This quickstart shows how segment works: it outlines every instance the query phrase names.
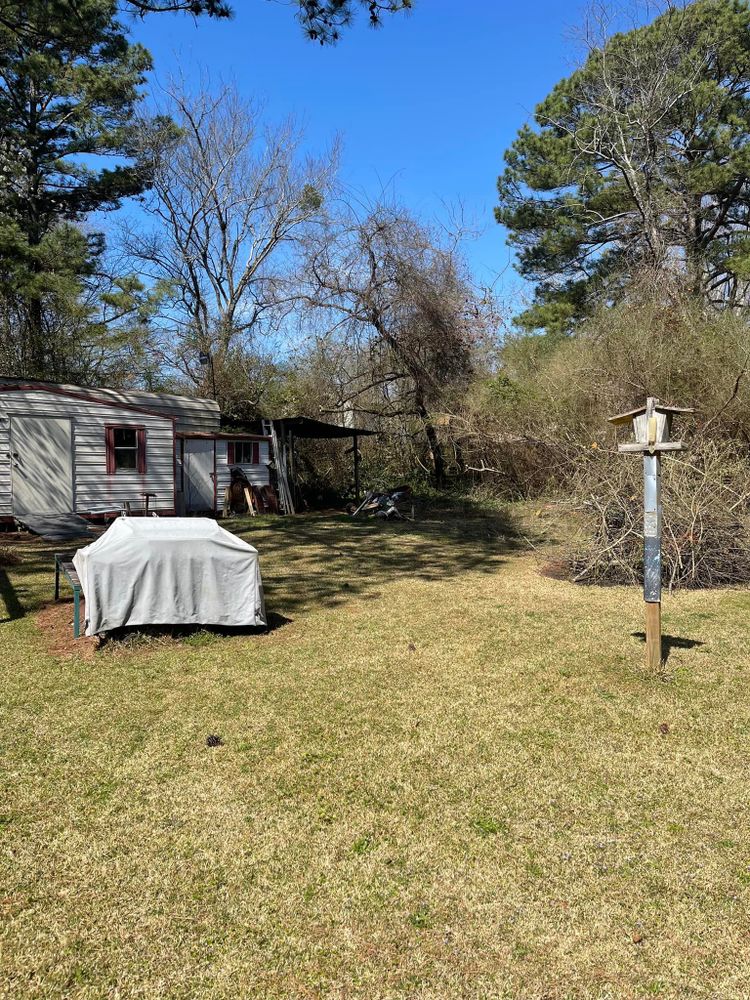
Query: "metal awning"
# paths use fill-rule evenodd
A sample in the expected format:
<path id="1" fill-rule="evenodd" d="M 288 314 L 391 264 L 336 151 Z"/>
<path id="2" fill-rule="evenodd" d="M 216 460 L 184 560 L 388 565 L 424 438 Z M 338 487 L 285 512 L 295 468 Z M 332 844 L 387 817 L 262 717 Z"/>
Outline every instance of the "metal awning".
<path id="1" fill-rule="evenodd" d="M 296 466 L 295 457 L 295 440 L 300 439 L 353 439 L 352 450 L 355 491 L 355 498 L 359 499 L 360 487 L 360 454 L 358 446 L 358 438 L 365 436 L 374 436 L 377 432 L 365 429 L 329 423 L 312 418 L 301 416 L 280 418 L 270 421 L 272 433 L 272 444 L 275 457 L 278 476 L 279 492 L 285 511 L 289 513 L 295 513 Z"/>
<path id="2" fill-rule="evenodd" d="M 307 417 L 297 416 L 298 417 L 282 418 L 274 422 L 283 424 L 284 430 L 292 432 L 295 437 L 310 439 L 335 439 L 376 435 L 375 431 L 329 423 Z"/>

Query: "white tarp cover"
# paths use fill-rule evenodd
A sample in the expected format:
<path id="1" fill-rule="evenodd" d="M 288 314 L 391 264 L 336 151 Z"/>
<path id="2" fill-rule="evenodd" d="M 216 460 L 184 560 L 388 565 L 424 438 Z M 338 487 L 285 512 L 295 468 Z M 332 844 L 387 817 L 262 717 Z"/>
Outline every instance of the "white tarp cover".
<path id="1" fill-rule="evenodd" d="M 120 517 L 95 542 L 77 551 L 73 560 L 85 596 L 86 636 L 124 626 L 159 624 L 197 624 L 227 626 L 262 626 L 266 624 L 258 550 L 208 518 L 140 518 Z"/>

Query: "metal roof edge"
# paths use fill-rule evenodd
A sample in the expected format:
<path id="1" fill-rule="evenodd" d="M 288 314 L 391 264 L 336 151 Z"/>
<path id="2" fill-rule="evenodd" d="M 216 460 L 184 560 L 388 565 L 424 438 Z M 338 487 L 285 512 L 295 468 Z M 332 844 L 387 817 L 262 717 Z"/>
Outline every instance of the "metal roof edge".
<path id="1" fill-rule="evenodd" d="M 39 391 L 70 398 L 79 399 L 114 409 L 120 409 L 156 417 L 167 421 L 176 422 L 177 417 L 143 407 L 119 401 L 114 399 L 110 400 L 88 394 L 85 390 L 81 392 L 65 388 L 58 384 L 39 382 L 30 382 L 16 385 L 0 384 L 0 393 L 20 391 Z"/>

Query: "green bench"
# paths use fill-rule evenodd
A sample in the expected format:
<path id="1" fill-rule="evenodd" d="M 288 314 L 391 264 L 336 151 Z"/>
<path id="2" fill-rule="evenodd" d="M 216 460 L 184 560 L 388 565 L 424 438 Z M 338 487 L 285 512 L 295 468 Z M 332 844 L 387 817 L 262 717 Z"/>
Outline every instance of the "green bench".
<path id="1" fill-rule="evenodd" d="M 58 553 L 55 557 L 55 589 L 54 598 L 57 602 L 60 597 L 60 586 L 61 576 L 65 577 L 72 588 L 74 600 L 74 638 L 80 638 L 80 599 L 82 591 L 80 580 L 72 561 L 72 556 Z"/>

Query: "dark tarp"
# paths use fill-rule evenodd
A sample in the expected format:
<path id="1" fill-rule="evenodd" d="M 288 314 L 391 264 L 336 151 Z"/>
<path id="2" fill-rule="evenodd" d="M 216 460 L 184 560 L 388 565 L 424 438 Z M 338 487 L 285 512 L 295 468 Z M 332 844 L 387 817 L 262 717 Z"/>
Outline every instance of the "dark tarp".
<path id="1" fill-rule="evenodd" d="M 49 541 L 58 542 L 84 538 L 94 538 L 89 525 L 83 518 L 73 513 L 41 513 L 37 514 L 24 514 L 16 519 L 34 533 Z"/>

